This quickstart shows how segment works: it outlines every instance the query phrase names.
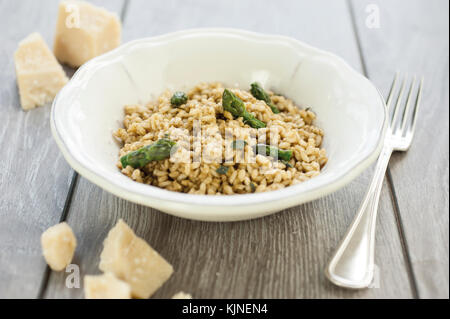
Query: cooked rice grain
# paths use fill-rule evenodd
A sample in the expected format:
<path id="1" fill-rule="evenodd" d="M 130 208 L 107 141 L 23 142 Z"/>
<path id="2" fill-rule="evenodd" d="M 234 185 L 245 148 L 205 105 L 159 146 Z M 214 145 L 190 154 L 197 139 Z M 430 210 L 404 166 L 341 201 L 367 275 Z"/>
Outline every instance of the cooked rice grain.
<path id="1" fill-rule="evenodd" d="M 239 194 L 275 190 L 300 183 L 318 175 L 321 169 L 327 162 L 326 152 L 321 146 L 324 134 L 323 130 L 313 125 L 316 116 L 313 112 L 299 108 L 290 100 L 282 96 L 270 93 L 273 102 L 281 112 L 275 115 L 263 101 L 256 99 L 246 90 L 232 89 L 230 90 L 244 101 L 247 110 L 266 123 L 268 127 L 257 130 L 244 124 L 242 118 L 234 119 L 230 112 L 222 112 L 222 96 L 224 88 L 221 83 L 201 83 L 188 92 L 189 101 L 177 109 L 170 105 L 171 91 L 165 91 L 156 102 L 150 102 L 146 106 L 136 105 L 125 105 L 124 128 L 119 129 L 113 134 L 124 144 L 119 153 L 120 157 L 130 152 L 155 142 L 168 134 L 170 138 L 177 143 L 177 152 L 169 159 L 152 162 L 140 169 L 134 169 L 130 166 L 123 168 L 121 162 L 117 162 L 118 168 L 126 175 L 135 181 L 160 187 L 168 190 L 193 194 L 219 195 L 224 194 Z M 284 163 L 259 154 L 255 155 L 251 146 L 257 138 L 259 143 L 278 145 L 279 149 L 293 149 L 293 155 L 289 163 L 291 167 L 287 167 Z M 245 140 L 250 144 L 245 146 L 244 151 L 230 149 L 226 144 L 226 134 L 233 134 L 233 139 Z M 194 128 L 198 123 L 201 128 L 202 137 L 200 142 L 193 137 Z M 215 171 L 223 164 L 229 168 L 224 176 Z M 200 163 L 193 159 L 201 159 Z"/>

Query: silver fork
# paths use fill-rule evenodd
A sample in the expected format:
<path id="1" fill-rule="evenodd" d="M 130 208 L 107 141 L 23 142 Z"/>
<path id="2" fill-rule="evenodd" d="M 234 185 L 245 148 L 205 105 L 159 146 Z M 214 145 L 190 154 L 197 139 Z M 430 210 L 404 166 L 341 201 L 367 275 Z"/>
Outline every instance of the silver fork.
<path id="1" fill-rule="evenodd" d="M 375 230 L 379 198 L 385 174 L 391 155 L 393 151 L 407 151 L 412 142 L 422 93 L 423 77 L 420 81 L 411 115 L 411 109 L 413 94 L 416 84 L 416 76 L 411 82 L 406 103 L 402 103 L 406 85 L 406 76 L 402 82 L 393 111 L 390 106 L 393 99 L 399 77 L 398 72 L 395 77 L 386 103 L 389 111 L 390 123 L 382 150 L 377 162 L 374 175 L 369 188 L 354 220 L 330 261 L 325 272 L 330 281 L 339 286 L 356 289 L 369 287 L 373 279 L 374 273 L 374 264 Z"/>

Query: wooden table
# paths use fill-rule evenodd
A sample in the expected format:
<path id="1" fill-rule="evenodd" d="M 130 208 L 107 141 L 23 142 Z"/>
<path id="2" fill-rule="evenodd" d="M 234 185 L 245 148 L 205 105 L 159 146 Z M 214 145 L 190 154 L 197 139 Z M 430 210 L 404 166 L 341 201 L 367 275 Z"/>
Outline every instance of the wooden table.
<path id="1" fill-rule="evenodd" d="M 20 40 L 33 31 L 39 31 L 51 46 L 56 22 L 57 0 L 0 0 L 0 151 L 0 298 L 82 298 L 84 290 L 65 287 L 66 272 L 50 272 L 41 254 L 40 235 L 48 227 L 65 220 L 72 226 L 79 240 L 74 263 L 80 266 L 81 275 L 99 273 L 98 265 L 103 239 L 119 218 L 123 218 L 133 229 L 173 264 L 176 273 L 153 297 L 166 299 L 182 289 L 197 298 L 449 298 L 449 81 L 448 2 L 444 0 L 426 1 L 382 0 L 325 1 L 197 0 L 175 1 L 114 0 L 92 1 L 118 13 L 123 21 L 123 42 L 188 28 L 207 27 L 232 27 L 266 33 L 287 35 L 340 55 L 352 66 L 367 76 L 386 94 L 396 71 L 425 76 L 426 83 L 415 141 L 408 153 L 393 154 L 380 199 L 376 249 L 376 262 L 379 272 L 379 288 L 354 291 L 337 288 L 327 281 L 323 271 L 330 256 L 349 225 L 362 199 L 372 174 L 371 168 L 342 190 L 321 199 L 257 220 L 229 223 L 210 223 L 185 220 L 117 198 L 82 178 L 69 167 L 52 138 L 49 125 L 50 104 L 25 113 L 20 107 L 12 56 Z M 379 12 L 379 29 L 373 18 Z"/>

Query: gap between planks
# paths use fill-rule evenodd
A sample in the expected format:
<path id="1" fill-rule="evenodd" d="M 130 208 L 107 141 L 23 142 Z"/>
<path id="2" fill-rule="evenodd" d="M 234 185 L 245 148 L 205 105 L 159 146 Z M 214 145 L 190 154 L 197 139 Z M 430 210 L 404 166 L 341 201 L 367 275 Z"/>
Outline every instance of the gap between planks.
<path id="1" fill-rule="evenodd" d="M 410 254 L 406 240 L 406 236 L 405 236 L 403 223 L 401 217 L 400 210 L 391 173 L 389 168 L 386 175 L 387 183 L 391 195 L 393 206 L 394 216 L 397 224 L 397 228 L 399 232 L 400 241 L 403 251 L 405 260 L 408 262 L 406 264 L 407 268 L 407 272 L 410 283 L 412 290 L 414 300 L 415 299 L 420 299 L 419 295 L 417 283 L 416 278 L 414 274 L 412 262 L 410 256 Z"/>
<path id="2" fill-rule="evenodd" d="M 403 255 L 405 260 L 407 273 L 412 294 L 414 299 L 418 299 L 420 298 L 417 286 L 417 281 L 413 269 L 411 257 L 408 248 L 407 240 L 405 234 L 403 224 L 401 219 L 400 210 L 389 166 L 388 165 L 385 176 L 387 182 L 388 190 L 391 196 L 394 217 L 396 221 L 397 229 L 400 240 Z M 370 79 L 368 72 L 367 66 L 362 48 L 361 39 L 356 21 L 355 11 L 351 0 L 346 0 L 350 14 L 352 25 L 361 63 L 364 76 Z"/>
<path id="3" fill-rule="evenodd" d="M 78 180 L 79 174 L 75 171 L 73 171 L 72 179 L 71 182 L 66 198 L 63 210 L 60 218 L 59 223 L 66 221 L 68 216 L 69 209 L 71 204 L 74 191 L 75 188 Z M 48 265 L 46 265 L 46 269 L 43 276 L 38 294 L 38 299 L 42 299 L 44 295 L 47 288 L 48 283 L 50 274 L 50 269 Z"/>
<path id="4" fill-rule="evenodd" d="M 59 223 L 66 221 L 68 217 L 73 196 L 75 187 L 76 187 L 79 178 L 79 174 L 75 171 L 73 171 L 71 182 L 66 198 L 65 203 L 61 215 Z M 43 299 L 44 296 L 47 289 L 51 271 L 48 265 L 46 265 L 46 269 L 43 275 L 42 281 L 38 292 L 37 299 Z M 124 0 L 123 7 L 122 5 L 120 16 L 121 22 L 123 22 L 126 16 L 127 11 L 129 4 L 129 0 Z M 69 70 L 71 77 L 73 74 L 72 70 Z"/>

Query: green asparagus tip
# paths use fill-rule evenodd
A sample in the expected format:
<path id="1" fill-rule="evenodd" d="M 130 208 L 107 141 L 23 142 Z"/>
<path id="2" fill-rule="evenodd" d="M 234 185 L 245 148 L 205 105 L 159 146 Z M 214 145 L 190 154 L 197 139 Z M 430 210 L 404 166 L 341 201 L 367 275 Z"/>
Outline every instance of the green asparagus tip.
<path id="1" fill-rule="evenodd" d="M 260 154 L 273 157 L 274 158 L 278 159 L 278 160 L 287 162 L 291 159 L 292 155 L 292 150 L 284 150 L 276 148 L 276 147 L 264 144 L 257 144 L 253 146 L 255 154 Z"/>
<path id="2" fill-rule="evenodd" d="M 229 168 L 230 167 L 221 165 L 220 167 L 216 169 L 216 172 L 219 174 L 223 175 L 227 174 L 227 173 L 229 169 Z"/>
<path id="3" fill-rule="evenodd" d="M 244 102 L 238 97 L 228 89 L 225 89 L 223 93 L 222 100 L 222 105 L 224 110 L 229 112 L 236 118 L 242 117 L 245 124 L 246 124 L 254 128 L 262 128 L 267 127 L 265 123 L 257 119 L 254 115 L 250 113 L 246 110 Z"/>
<path id="4" fill-rule="evenodd" d="M 122 156 L 120 159 L 123 168 L 126 168 L 127 166 L 131 166 L 136 169 L 137 168 L 141 168 L 145 166 L 152 161 L 156 161 L 165 159 L 170 157 L 172 147 L 174 147 L 176 143 L 167 138 L 163 138 L 150 145 L 141 148 L 135 151 L 131 152 L 126 155 Z"/>
<path id="5" fill-rule="evenodd" d="M 175 92 L 171 98 L 171 105 L 175 107 L 178 107 L 186 103 L 188 99 L 187 95 L 184 92 L 178 91 L 176 92 Z"/>
<path id="6" fill-rule="evenodd" d="M 259 100 L 263 100 L 271 109 L 274 114 L 276 114 L 280 113 L 279 109 L 274 105 L 271 99 L 269 94 L 263 89 L 259 83 L 255 82 L 251 84 L 251 88 L 250 91 L 253 96 L 257 99 Z"/>

